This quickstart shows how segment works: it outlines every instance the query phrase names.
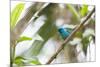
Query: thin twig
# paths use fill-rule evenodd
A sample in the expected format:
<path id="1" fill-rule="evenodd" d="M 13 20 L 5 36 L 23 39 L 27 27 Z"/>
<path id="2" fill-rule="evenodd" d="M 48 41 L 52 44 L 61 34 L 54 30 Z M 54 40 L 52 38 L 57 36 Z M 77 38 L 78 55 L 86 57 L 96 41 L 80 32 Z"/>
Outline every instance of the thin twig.
<path id="1" fill-rule="evenodd" d="M 56 57 L 64 47 L 67 42 L 68 44 L 68 42 L 75 34 L 81 27 L 83 27 L 86 22 L 92 15 L 95 11 L 95 8 L 93 8 L 93 9 L 86 17 L 74 30 L 73 31 L 64 41 L 58 49 L 56 53 L 54 53 L 54 54 L 49 60 L 46 64 L 50 64 Z"/>

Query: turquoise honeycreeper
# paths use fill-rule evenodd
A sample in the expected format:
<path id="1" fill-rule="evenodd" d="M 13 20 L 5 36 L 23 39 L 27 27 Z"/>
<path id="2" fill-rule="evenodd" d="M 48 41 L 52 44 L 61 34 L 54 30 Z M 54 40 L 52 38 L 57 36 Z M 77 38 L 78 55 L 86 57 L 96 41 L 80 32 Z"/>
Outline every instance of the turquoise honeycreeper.
<path id="1" fill-rule="evenodd" d="M 68 28 L 59 28 L 58 31 L 63 39 L 65 40 L 70 34 L 72 30 Z"/>

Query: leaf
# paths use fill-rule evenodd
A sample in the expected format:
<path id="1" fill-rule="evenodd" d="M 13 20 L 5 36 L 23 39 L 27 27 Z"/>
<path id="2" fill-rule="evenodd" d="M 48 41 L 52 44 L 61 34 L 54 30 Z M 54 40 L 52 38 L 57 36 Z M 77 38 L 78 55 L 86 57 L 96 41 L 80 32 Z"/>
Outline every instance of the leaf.
<path id="1" fill-rule="evenodd" d="M 33 40 L 32 44 L 29 49 L 25 51 L 26 52 L 22 54 L 24 55 L 22 56 L 29 57 L 37 56 L 40 50 L 40 49 L 42 46 L 44 40 L 42 39 L 40 35 L 36 34 L 33 39 Z"/>
<path id="2" fill-rule="evenodd" d="M 33 49 L 34 55 L 37 55 L 41 50 L 44 45 L 48 40 L 50 38 L 57 34 L 57 28 L 54 22 L 55 22 L 55 17 L 53 13 L 54 11 L 55 13 L 54 9 L 56 9 L 54 7 L 57 5 L 53 4 L 51 4 L 47 6 L 43 11 L 43 12 L 40 13 L 46 15 L 47 19 L 45 20 L 45 24 L 39 29 L 38 34 L 42 37 L 44 41 L 39 43 L 37 47 L 38 48 Z M 37 54 L 35 54 L 35 53 L 37 49 Z M 35 45 L 37 43 L 32 44 Z M 36 49 L 36 50 L 35 51 L 35 49 Z M 53 8 L 52 8 L 52 7 L 53 7 Z"/>
<path id="3" fill-rule="evenodd" d="M 95 31 L 93 30 L 95 29 L 89 28 L 85 30 L 83 34 L 83 37 L 94 36 L 95 36 Z"/>
<path id="4" fill-rule="evenodd" d="M 17 56 L 14 61 L 15 64 L 19 65 L 23 65 L 23 60 L 25 60 L 23 57 L 19 56 Z"/>
<path id="5" fill-rule="evenodd" d="M 56 15 L 54 15 L 55 11 L 55 9 L 57 6 L 57 4 L 51 4 L 49 5 L 44 9 L 42 13 L 46 15 L 45 16 L 48 18 L 45 20 L 45 23 L 40 29 L 38 32 L 41 37 L 45 40 L 47 40 L 51 37 L 56 34 L 57 30 L 57 28 L 55 24 Z"/>
<path id="6" fill-rule="evenodd" d="M 80 9 L 81 16 L 85 16 L 87 14 L 88 10 L 88 5 L 83 5 L 81 11 Z"/>
<path id="7" fill-rule="evenodd" d="M 28 63 L 39 65 L 42 64 L 37 60 L 33 60 Z"/>
<path id="8" fill-rule="evenodd" d="M 24 55 L 25 57 L 29 56 L 27 57 L 37 56 L 40 52 L 45 43 L 47 42 L 49 38 L 53 37 L 55 34 L 56 36 L 57 30 L 56 26 L 54 22 L 55 22 L 55 18 L 53 12 L 53 11 L 56 12 L 54 11 L 55 7 L 54 9 L 55 4 L 51 4 L 49 5 L 45 8 L 44 9 L 43 11 L 39 13 L 39 16 L 44 15 L 45 15 L 47 19 L 45 20 L 45 24 L 40 28 L 38 32 L 39 36 L 41 36 L 42 39 L 43 37 L 43 41 L 39 40 L 35 40 L 35 41 L 32 45 L 26 52 Z M 52 9 L 52 7 L 53 7 L 53 8 Z"/>
<path id="9" fill-rule="evenodd" d="M 73 6 L 69 4 L 67 6 L 71 12 L 75 15 L 77 19 L 80 19 L 79 13 L 77 11 L 74 7 L 75 6 Z"/>
<path id="10" fill-rule="evenodd" d="M 19 65 L 23 65 L 27 63 L 28 64 L 41 64 L 38 59 L 38 58 L 35 57 L 30 59 L 28 57 L 27 59 L 22 57 L 23 56 L 17 56 L 14 61 L 15 64 Z"/>
<path id="11" fill-rule="evenodd" d="M 43 42 L 44 41 L 39 40 L 35 40 L 35 43 L 34 41 L 32 45 L 24 54 L 25 57 L 30 57 L 37 56 L 40 51 L 40 50 L 43 45 L 42 46 Z"/>
<path id="12" fill-rule="evenodd" d="M 31 58 L 27 58 L 26 60 L 29 65 L 31 64 L 32 65 L 40 65 L 41 64 L 37 57 L 33 57 Z"/>
<path id="13" fill-rule="evenodd" d="M 83 49 L 83 50 L 86 56 L 87 52 L 87 48 L 89 44 L 90 40 L 89 42 L 89 36 L 82 39 Z"/>
<path id="14" fill-rule="evenodd" d="M 57 30 L 56 26 L 52 23 L 46 22 L 43 26 L 39 31 L 39 35 L 45 40 L 47 40 L 51 37 L 56 34 Z"/>
<path id="15" fill-rule="evenodd" d="M 83 50 L 86 56 L 87 52 L 87 48 L 91 40 L 91 37 L 94 36 L 95 36 L 95 34 L 94 30 L 90 28 L 86 28 L 82 35 L 82 38 Z"/>
<path id="16" fill-rule="evenodd" d="M 22 37 L 21 37 L 17 40 L 17 44 L 18 43 L 23 41 L 32 40 L 32 38 L 24 36 Z"/>
<path id="17" fill-rule="evenodd" d="M 24 5 L 26 4 L 23 3 L 21 3 L 17 5 L 16 6 L 12 11 L 11 14 L 11 20 L 10 25 L 12 30 L 15 26 L 16 26 L 17 22 L 18 19 L 21 14 L 23 9 L 24 9 Z"/>
<path id="18" fill-rule="evenodd" d="M 77 33 L 76 31 L 75 37 L 83 38 L 82 37 L 82 33 L 83 35 L 82 31 L 78 31 Z"/>

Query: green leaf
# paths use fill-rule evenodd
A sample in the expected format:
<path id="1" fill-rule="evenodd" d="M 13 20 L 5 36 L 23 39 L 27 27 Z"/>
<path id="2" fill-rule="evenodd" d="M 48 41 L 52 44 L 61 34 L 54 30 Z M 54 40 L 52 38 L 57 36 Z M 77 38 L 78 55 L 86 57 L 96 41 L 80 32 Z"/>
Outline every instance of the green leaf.
<path id="1" fill-rule="evenodd" d="M 83 31 L 82 42 L 83 46 L 83 50 L 86 56 L 87 52 L 87 48 L 90 43 L 92 38 L 90 37 L 95 36 L 94 30 L 90 28 L 86 28 L 84 32 Z"/>
<path id="2" fill-rule="evenodd" d="M 42 48 L 44 45 L 48 40 L 49 39 L 55 35 L 56 35 L 57 31 L 57 28 L 55 24 L 55 18 L 56 14 L 55 17 L 53 12 L 56 12 L 54 11 L 55 7 L 54 9 L 55 4 L 51 4 L 49 5 L 45 8 L 44 9 L 42 12 L 40 12 L 39 16 L 44 15 L 46 16 L 45 24 L 40 28 L 38 32 L 39 36 L 41 36 L 42 39 L 43 37 L 43 41 L 39 40 L 35 40 L 35 41 L 32 45 L 26 52 L 24 55 L 25 57 L 29 56 L 27 57 L 37 56 L 40 52 Z M 53 7 L 53 8 L 52 9 L 52 7 Z"/>
<path id="3" fill-rule="evenodd" d="M 23 60 L 25 60 L 23 57 L 19 56 L 17 56 L 14 61 L 15 64 L 19 65 L 23 65 Z"/>
<path id="4" fill-rule="evenodd" d="M 30 58 L 32 59 L 26 58 L 21 57 L 23 56 L 17 56 L 14 61 L 15 64 L 20 65 L 29 64 L 33 64 L 38 65 L 36 64 L 41 64 L 38 59 L 39 58 L 34 57 L 36 58 Z"/>
<path id="5" fill-rule="evenodd" d="M 45 23 L 40 29 L 38 32 L 41 37 L 46 41 L 51 37 L 55 35 L 57 31 L 57 26 L 56 28 L 55 22 L 56 16 L 54 16 L 55 9 L 57 6 L 57 4 L 52 4 L 48 5 L 43 11 L 43 15 L 44 13 L 47 18 L 45 21 Z"/>
<path id="6" fill-rule="evenodd" d="M 82 37 L 82 33 L 83 35 L 82 31 L 78 31 L 77 33 L 76 31 L 75 37 L 83 38 Z"/>
<path id="7" fill-rule="evenodd" d="M 11 20 L 10 25 L 12 30 L 15 26 L 16 26 L 17 22 L 18 19 L 21 14 L 23 9 L 24 9 L 24 5 L 26 4 L 23 3 L 21 3 L 17 5 L 16 6 L 12 11 L 11 14 Z"/>
<path id="8" fill-rule="evenodd" d="M 83 5 L 81 11 L 80 9 L 81 16 L 85 16 L 87 14 L 88 10 L 88 5 Z"/>
<path id="9" fill-rule="evenodd" d="M 83 49 L 83 50 L 86 56 L 87 52 L 87 48 L 89 44 L 90 40 L 89 42 L 89 36 L 82 39 Z"/>
<path id="10" fill-rule="evenodd" d="M 77 19 L 80 19 L 79 13 L 77 11 L 74 7 L 75 6 L 73 6 L 69 4 L 67 6 L 71 12 L 75 15 Z"/>
<path id="11" fill-rule="evenodd" d="M 25 57 L 30 57 L 37 56 L 40 51 L 40 50 L 43 45 L 43 41 L 39 40 L 35 40 L 32 45 L 24 54 Z"/>
<path id="12" fill-rule="evenodd" d="M 24 60 L 26 59 L 20 56 L 17 56 L 15 59 L 15 60 L 20 59 L 24 59 Z"/>
<path id="13" fill-rule="evenodd" d="M 24 36 L 22 37 L 21 37 L 17 40 L 17 44 L 18 43 L 23 41 L 32 40 L 32 38 Z"/>
<path id="14" fill-rule="evenodd" d="M 49 39 L 55 35 L 56 35 L 57 31 L 57 28 L 54 22 L 55 22 L 55 17 L 53 12 L 56 12 L 54 10 L 55 8 L 54 7 L 57 5 L 53 4 L 51 4 L 47 6 L 40 14 L 40 15 L 44 15 L 48 18 L 45 20 L 45 24 L 39 29 L 38 34 L 42 37 L 44 41 L 40 42 L 42 41 L 39 42 L 39 40 L 37 44 L 36 40 L 33 44 L 34 47 L 37 47 L 35 48 L 31 48 L 33 49 L 32 53 L 34 54 L 32 55 L 36 55 L 35 56 L 39 54 L 41 50 L 44 45 L 48 40 Z M 53 8 L 52 8 L 52 7 L 53 7 Z"/>
<path id="15" fill-rule="evenodd" d="M 41 63 L 37 60 L 33 60 L 29 62 L 32 64 L 40 65 Z"/>

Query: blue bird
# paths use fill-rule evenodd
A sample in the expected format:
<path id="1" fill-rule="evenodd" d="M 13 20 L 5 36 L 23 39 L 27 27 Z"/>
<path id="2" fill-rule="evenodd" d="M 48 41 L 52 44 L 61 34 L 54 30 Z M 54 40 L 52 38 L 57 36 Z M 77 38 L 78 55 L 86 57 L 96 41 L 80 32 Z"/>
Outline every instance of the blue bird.
<path id="1" fill-rule="evenodd" d="M 72 30 L 68 28 L 62 28 L 62 27 L 58 29 L 58 31 L 64 40 L 69 36 Z"/>

